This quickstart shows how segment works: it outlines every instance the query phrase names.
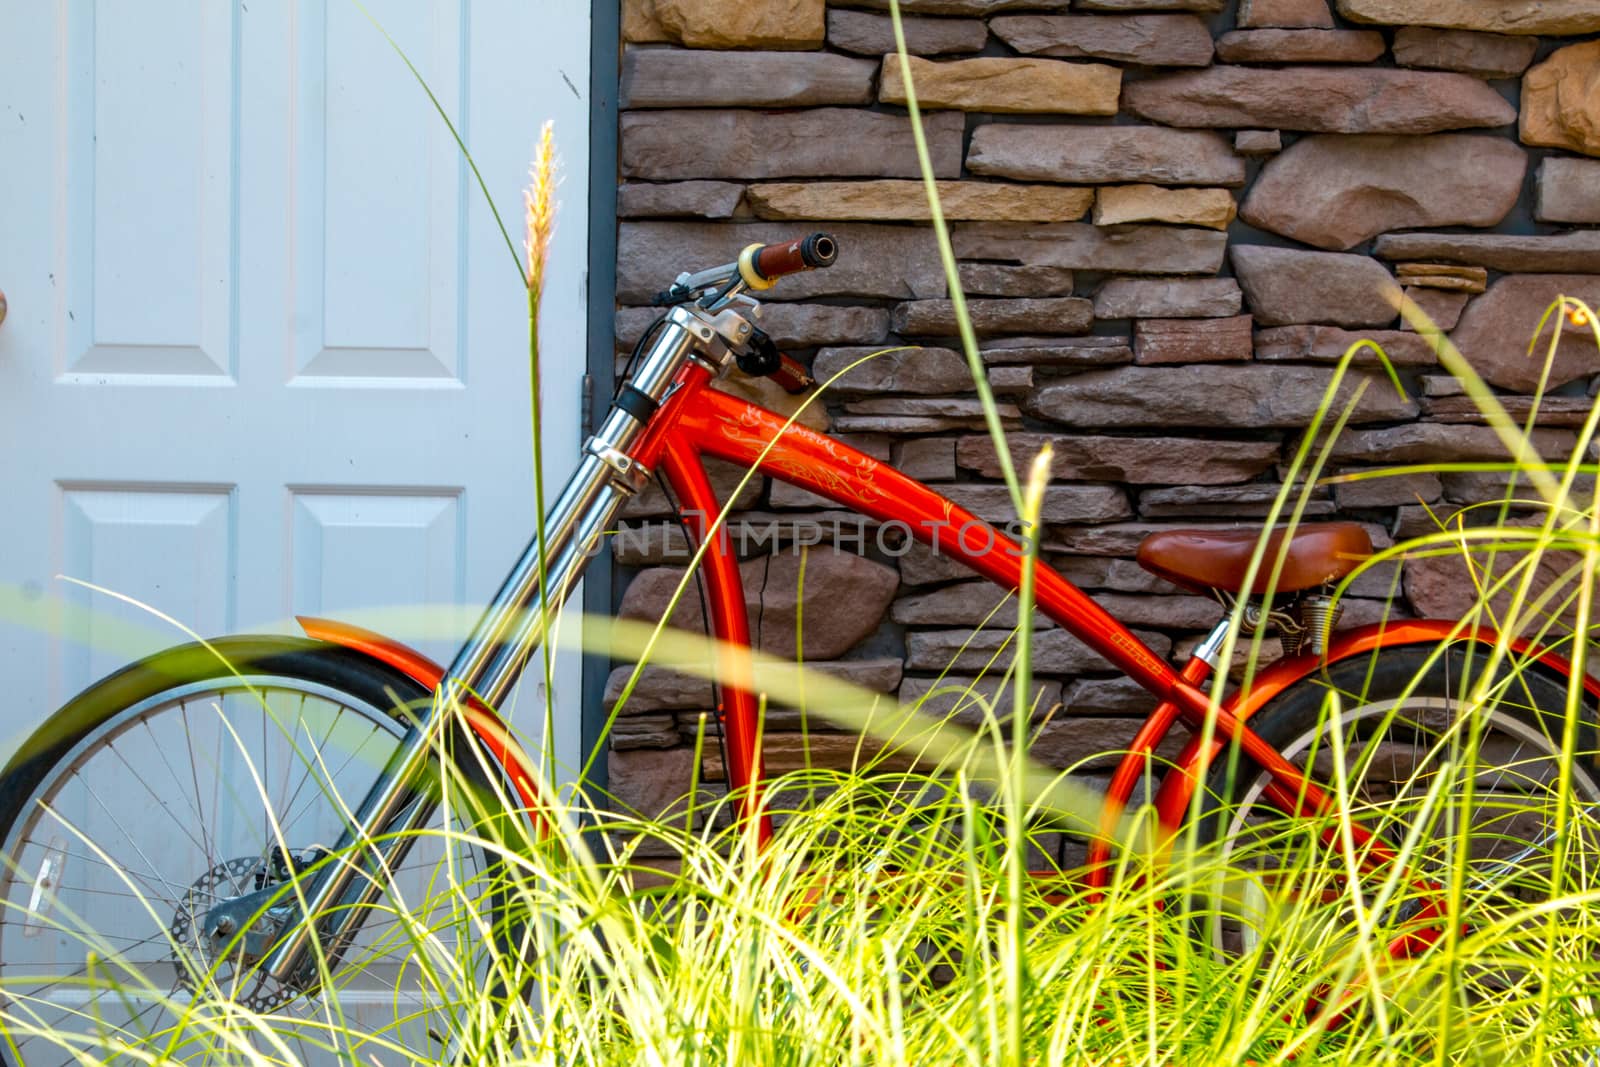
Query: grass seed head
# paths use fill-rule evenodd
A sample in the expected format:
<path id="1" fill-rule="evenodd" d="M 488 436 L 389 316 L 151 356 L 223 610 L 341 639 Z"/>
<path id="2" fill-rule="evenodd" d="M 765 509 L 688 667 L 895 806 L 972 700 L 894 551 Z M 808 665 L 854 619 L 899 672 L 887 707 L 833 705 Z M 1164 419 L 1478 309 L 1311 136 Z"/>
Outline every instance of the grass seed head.
<path id="1" fill-rule="evenodd" d="M 526 282 L 530 290 L 539 290 L 548 257 L 549 246 L 555 225 L 556 206 L 555 193 L 557 167 L 553 137 L 553 122 L 547 121 L 544 125 L 530 170 L 530 185 L 524 190 L 525 213 Z"/>

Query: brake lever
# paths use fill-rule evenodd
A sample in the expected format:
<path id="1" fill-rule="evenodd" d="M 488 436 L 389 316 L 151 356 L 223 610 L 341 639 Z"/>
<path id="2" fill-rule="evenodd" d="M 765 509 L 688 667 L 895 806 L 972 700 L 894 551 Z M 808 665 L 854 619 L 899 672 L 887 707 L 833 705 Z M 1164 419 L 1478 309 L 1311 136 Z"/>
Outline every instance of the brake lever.
<path id="1" fill-rule="evenodd" d="M 735 355 L 736 363 L 741 372 L 752 377 L 767 377 L 775 373 L 782 365 L 782 353 L 766 332 L 752 324 L 751 335 L 744 349 Z"/>
<path id="2" fill-rule="evenodd" d="M 676 284 L 669 289 L 658 292 L 651 300 L 651 306 L 658 307 L 669 307 L 688 302 L 694 298 L 695 292 Z"/>

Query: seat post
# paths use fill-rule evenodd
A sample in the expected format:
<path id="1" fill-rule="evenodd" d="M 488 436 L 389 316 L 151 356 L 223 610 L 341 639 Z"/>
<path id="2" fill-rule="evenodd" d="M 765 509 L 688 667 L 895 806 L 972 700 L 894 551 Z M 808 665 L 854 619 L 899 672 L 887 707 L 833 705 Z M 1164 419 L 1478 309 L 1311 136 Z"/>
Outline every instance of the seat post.
<path id="1" fill-rule="evenodd" d="M 1191 654 L 1192 658 L 1200 660 L 1205 663 L 1214 671 L 1221 670 L 1220 663 L 1221 652 L 1231 628 L 1232 620 L 1232 613 L 1228 612 L 1220 619 L 1195 648 Z"/>

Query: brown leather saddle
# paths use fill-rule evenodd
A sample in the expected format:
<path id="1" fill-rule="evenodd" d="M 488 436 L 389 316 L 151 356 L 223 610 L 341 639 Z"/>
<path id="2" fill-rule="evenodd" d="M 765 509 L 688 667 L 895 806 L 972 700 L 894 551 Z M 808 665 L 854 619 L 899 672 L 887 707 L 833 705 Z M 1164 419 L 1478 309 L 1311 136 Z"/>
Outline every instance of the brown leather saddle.
<path id="1" fill-rule="evenodd" d="M 1259 530 L 1246 528 L 1235 530 L 1175 529 L 1150 535 L 1140 544 L 1136 560 L 1148 571 L 1186 588 L 1238 593 L 1261 535 Z M 1267 591 L 1276 558 L 1283 552 L 1283 566 L 1273 587 L 1277 593 L 1290 593 L 1314 588 L 1348 575 L 1373 552 L 1369 533 L 1358 523 L 1340 522 L 1299 526 L 1291 532 L 1280 528 L 1269 535 L 1260 568 L 1250 591 L 1257 596 Z"/>

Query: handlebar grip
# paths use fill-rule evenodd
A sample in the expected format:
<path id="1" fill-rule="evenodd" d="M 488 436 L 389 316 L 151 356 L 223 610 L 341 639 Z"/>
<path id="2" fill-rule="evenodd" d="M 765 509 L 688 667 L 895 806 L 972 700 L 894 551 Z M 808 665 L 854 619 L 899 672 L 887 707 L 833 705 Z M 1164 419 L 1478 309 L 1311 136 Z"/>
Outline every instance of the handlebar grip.
<path id="1" fill-rule="evenodd" d="M 766 245 L 751 245 L 742 252 L 738 261 L 740 275 L 751 289 L 769 289 L 777 278 L 793 273 L 830 266 L 835 262 L 838 252 L 838 242 L 828 233 L 817 233 L 798 239 Z"/>

